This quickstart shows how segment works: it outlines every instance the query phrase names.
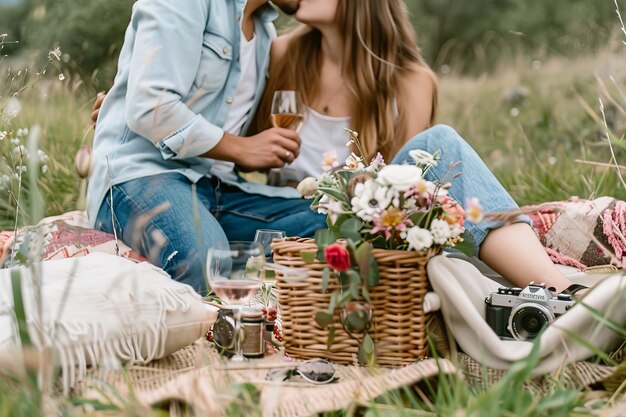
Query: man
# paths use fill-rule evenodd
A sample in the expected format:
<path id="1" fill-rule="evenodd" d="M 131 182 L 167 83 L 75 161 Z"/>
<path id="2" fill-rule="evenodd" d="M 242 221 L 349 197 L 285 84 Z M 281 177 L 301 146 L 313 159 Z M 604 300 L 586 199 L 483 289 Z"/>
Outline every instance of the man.
<path id="1" fill-rule="evenodd" d="M 204 264 L 208 247 L 226 247 L 228 240 L 252 240 L 256 228 L 282 229 L 289 235 L 310 236 L 325 223 L 324 217 L 310 211 L 308 201 L 300 199 L 295 190 L 247 183 L 235 176 L 234 164 L 244 170 L 264 170 L 281 167 L 295 159 L 299 152 L 300 139 L 295 131 L 273 128 L 248 138 L 240 137 L 255 110 L 264 87 L 271 40 L 276 36 L 272 22 L 278 14 L 265 0 L 189 0 L 181 3 L 168 0 L 140 0 L 135 3 L 121 52 L 115 82 L 102 104 L 94 140 L 94 168 L 88 189 L 88 215 L 96 228 L 113 233 L 171 275 L 176 280 L 190 284 L 201 293 L 205 291 Z M 300 0 L 274 0 L 275 4 L 287 12 L 294 12 Z"/>

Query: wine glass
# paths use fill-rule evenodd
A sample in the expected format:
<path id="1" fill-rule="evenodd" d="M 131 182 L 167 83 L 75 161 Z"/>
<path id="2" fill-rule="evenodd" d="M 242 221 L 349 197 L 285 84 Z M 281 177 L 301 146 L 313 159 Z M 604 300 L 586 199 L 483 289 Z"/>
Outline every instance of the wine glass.
<path id="1" fill-rule="evenodd" d="M 297 131 L 301 126 L 303 119 L 303 106 L 299 92 L 292 90 L 280 90 L 274 92 L 271 110 L 271 121 L 273 126 Z"/>
<path id="2" fill-rule="evenodd" d="M 253 242 L 231 242 L 228 249 L 213 248 L 209 249 L 207 257 L 207 273 L 211 288 L 222 301 L 232 307 L 234 313 L 236 349 L 235 355 L 230 359 L 235 362 L 241 362 L 246 360 L 241 351 L 241 310 L 244 304 L 248 303 L 261 287 L 265 258 L 264 249 L 260 244 Z"/>
<path id="3" fill-rule="evenodd" d="M 279 90 L 274 92 L 271 110 L 271 122 L 274 127 L 284 128 L 298 131 L 303 121 L 303 111 L 304 107 L 299 92 L 292 90 Z M 295 176 L 295 170 L 290 168 L 282 167 L 282 168 L 270 170 L 269 177 L 269 184 L 276 186 L 286 186 L 288 179 Z"/>
<path id="4" fill-rule="evenodd" d="M 271 244 L 274 239 L 282 239 L 286 237 L 286 233 L 284 231 L 269 229 L 258 229 L 255 234 L 254 242 L 259 243 L 264 249 L 265 256 L 267 262 L 272 262 L 271 255 Z"/>

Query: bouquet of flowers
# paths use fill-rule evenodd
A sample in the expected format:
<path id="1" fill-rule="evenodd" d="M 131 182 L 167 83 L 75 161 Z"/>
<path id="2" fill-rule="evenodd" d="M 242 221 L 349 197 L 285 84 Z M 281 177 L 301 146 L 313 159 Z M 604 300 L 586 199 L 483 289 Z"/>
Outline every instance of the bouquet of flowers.
<path id="1" fill-rule="evenodd" d="M 378 267 L 371 252 L 373 248 L 439 253 L 444 247 L 456 246 L 464 251 L 470 246 L 464 233 L 465 220 L 479 221 L 482 215 L 479 203 L 474 198 L 466 203 L 467 211 L 448 195 L 449 183 L 461 173 L 452 174 L 458 163 L 449 165 L 446 175 L 438 182 L 429 181 L 425 177 L 429 170 L 437 165 L 440 153 L 433 155 L 419 149 L 410 153 L 414 164 L 386 165 L 380 153 L 369 164 L 354 152 L 342 167 L 329 155 L 325 155 L 324 165 L 329 169 L 318 178 L 305 178 L 297 188 L 304 197 L 312 199 L 311 208 L 327 215 L 328 230 L 319 230 L 315 237 L 318 248 L 316 258 L 329 266 L 324 270 L 322 290 L 326 291 L 332 271 L 338 276 L 342 291 L 332 294 L 328 309 L 317 312 L 316 321 L 321 328 L 330 327 L 328 345 L 332 345 L 334 309 L 339 308 L 343 327 L 351 334 L 363 334 L 359 358 L 366 362 L 373 352 L 373 343 L 367 332 L 371 323 L 372 312 L 368 288 L 377 285 L 379 278 Z M 363 154 L 356 131 L 347 130 L 350 137 L 347 147 L 353 145 Z"/>

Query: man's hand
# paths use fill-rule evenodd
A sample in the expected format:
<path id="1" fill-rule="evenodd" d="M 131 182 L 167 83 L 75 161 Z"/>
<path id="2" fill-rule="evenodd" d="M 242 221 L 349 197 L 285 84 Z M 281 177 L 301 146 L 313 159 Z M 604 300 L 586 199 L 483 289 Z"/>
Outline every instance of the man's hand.
<path id="1" fill-rule="evenodd" d="M 94 102 L 91 115 L 91 119 L 94 124 L 95 125 L 98 118 L 99 112 L 105 97 L 106 96 L 104 92 L 99 92 L 97 95 L 96 99 Z"/>
<path id="2" fill-rule="evenodd" d="M 279 168 L 293 161 L 299 154 L 301 140 L 297 132 L 289 129 L 279 128 L 271 128 L 256 135 L 246 138 L 225 134 L 221 141 L 212 149 L 203 156 L 215 159 L 233 162 L 245 171 L 264 171 L 273 168 Z"/>

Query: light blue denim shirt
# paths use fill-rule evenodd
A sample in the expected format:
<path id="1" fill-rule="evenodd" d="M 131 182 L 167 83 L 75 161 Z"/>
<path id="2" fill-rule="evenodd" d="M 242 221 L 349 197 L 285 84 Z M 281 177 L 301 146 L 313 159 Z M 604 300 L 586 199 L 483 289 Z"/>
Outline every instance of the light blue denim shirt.
<path id="1" fill-rule="evenodd" d="M 138 0 L 134 5 L 131 19 L 120 54 L 115 82 L 104 101 L 97 122 L 93 149 L 94 167 L 89 183 L 87 209 L 90 220 L 93 224 L 103 200 L 110 186 L 138 178 L 169 172 L 179 172 L 194 182 L 209 174 L 212 160 L 200 156 L 214 147 L 224 135 L 223 126 L 230 110 L 241 73 L 239 58 L 240 30 L 245 0 Z M 249 115 L 256 110 L 266 79 L 270 44 L 276 33 L 272 22 L 278 13 L 268 4 L 255 12 L 255 35 L 257 39 L 257 69 L 259 76 L 256 88 L 255 103 Z M 239 182 L 238 186 L 248 192 L 281 197 L 298 197 L 296 190 Z"/>

